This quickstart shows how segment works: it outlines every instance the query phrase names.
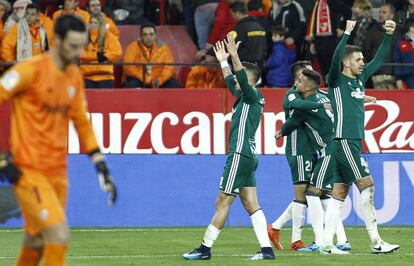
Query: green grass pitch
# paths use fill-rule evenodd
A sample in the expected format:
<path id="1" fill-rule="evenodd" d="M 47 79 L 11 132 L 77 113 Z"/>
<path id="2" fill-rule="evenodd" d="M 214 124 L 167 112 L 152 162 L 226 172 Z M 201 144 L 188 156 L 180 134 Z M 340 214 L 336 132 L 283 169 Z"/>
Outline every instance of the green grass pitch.
<path id="1" fill-rule="evenodd" d="M 282 243 L 286 250 L 278 253 L 276 261 L 267 261 L 251 262 L 246 260 L 259 249 L 258 244 L 252 228 L 246 227 L 228 227 L 222 232 L 213 249 L 213 258 L 209 261 L 186 261 L 182 259 L 181 254 L 191 250 L 199 244 L 204 233 L 204 227 L 182 227 L 180 228 L 72 228 L 72 238 L 67 256 L 67 265 L 74 265 L 78 266 L 95 265 L 105 266 L 116 265 L 224 265 L 340 265 L 389 265 L 393 266 L 414 265 L 414 227 L 381 227 L 380 233 L 385 240 L 392 243 L 398 243 L 401 247 L 399 251 L 389 255 L 370 255 L 368 235 L 363 227 L 346 227 L 348 238 L 353 248 L 351 256 L 322 256 L 315 253 L 311 254 L 286 251 L 288 247 L 290 243 L 291 230 L 286 228 L 282 232 Z M 23 231 L 17 229 L 0 228 L 0 266 L 14 265 L 15 258 L 19 250 Z M 312 230 L 307 227 L 303 234 L 305 243 L 309 243 L 312 239 Z"/>

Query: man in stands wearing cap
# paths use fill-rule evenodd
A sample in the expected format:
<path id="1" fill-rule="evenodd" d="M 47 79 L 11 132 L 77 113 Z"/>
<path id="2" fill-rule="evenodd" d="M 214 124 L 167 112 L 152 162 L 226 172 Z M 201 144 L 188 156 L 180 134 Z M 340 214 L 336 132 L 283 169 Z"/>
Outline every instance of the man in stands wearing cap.
<path id="1" fill-rule="evenodd" d="M 120 34 L 119 30 L 112 19 L 102 12 L 102 8 L 101 3 L 99 0 L 89 0 L 88 6 L 89 12 L 91 15 L 95 15 L 98 16 L 102 15 L 106 23 L 106 30 L 113 34 L 114 35 L 119 38 Z"/>

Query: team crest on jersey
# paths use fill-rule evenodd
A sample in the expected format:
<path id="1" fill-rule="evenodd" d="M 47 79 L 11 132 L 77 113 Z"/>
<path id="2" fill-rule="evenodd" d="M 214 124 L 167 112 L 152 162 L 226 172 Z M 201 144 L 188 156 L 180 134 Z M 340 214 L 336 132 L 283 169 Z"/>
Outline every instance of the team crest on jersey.
<path id="1" fill-rule="evenodd" d="M 44 221 L 48 219 L 49 215 L 49 211 L 46 209 L 41 209 L 39 212 L 39 218 Z"/>
<path id="2" fill-rule="evenodd" d="M 296 97 L 294 94 L 289 94 L 288 99 L 290 101 L 292 101 L 297 98 Z"/>
<path id="3" fill-rule="evenodd" d="M 359 99 L 363 99 L 365 94 L 366 93 L 362 92 L 360 88 L 358 87 L 355 92 L 354 90 L 351 94 L 352 97 Z"/>
<path id="4" fill-rule="evenodd" d="M 76 88 L 73 86 L 69 86 L 67 90 L 69 98 L 71 99 L 75 96 L 76 92 Z"/>
<path id="5" fill-rule="evenodd" d="M 7 91 L 11 91 L 18 83 L 20 79 L 20 76 L 18 72 L 14 70 L 9 72 L 1 79 L 0 83 L 3 88 Z"/>

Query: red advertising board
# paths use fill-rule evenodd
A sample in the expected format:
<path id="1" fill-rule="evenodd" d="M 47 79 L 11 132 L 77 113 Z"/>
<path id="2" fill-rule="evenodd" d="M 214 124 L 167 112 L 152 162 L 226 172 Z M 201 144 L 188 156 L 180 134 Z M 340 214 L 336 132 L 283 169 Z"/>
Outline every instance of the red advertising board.
<path id="1" fill-rule="evenodd" d="M 226 148 L 229 124 L 232 108 L 235 98 L 224 89 L 200 90 L 148 90 L 114 89 L 112 90 L 89 90 L 87 94 L 92 123 L 96 134 L 102 145 L 103 150 L 107 153 L 119 153 L 132 154 L 136 153 L 183 154 L 226 154 Z M 377 104 L 366 105 L 366 137 L 364 143 L 364 151 L 374 153 L 399 152 L 414 152 L 414 91 L 372 91 L 366 93 L 378 98 Z M 267 98 L 261 125 L 256 135 L 258 154 L 284 154 L 284 141 L 275 142 L 274 132 L 285 121 L 282 106 L 283 96 L 286 90 L 276 89 L 263 89 L 262 93 Z M 0 110 L 0 145 L 7 148 L 6 143 L 9 128 L 8 124 L 9 116 L 7 107 L 2 106 Z M 78 141 L 75 131 L 72 126 L 69 133 L 69 153 L 80 153 Z"/>

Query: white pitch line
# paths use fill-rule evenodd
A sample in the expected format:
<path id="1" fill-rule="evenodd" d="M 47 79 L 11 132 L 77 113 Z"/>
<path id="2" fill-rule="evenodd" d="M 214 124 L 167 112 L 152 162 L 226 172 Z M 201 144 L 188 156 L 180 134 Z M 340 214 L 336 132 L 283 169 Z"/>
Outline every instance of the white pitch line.
<path id="1" fill-rule="evenodd" d="M 168 232 L 201 231 L 205 231 L 205 228 L 112 228 L 104 229 L 106 228 L 97 229 L 89 228 L 91 229 L 85 228 L 71 229 L 72 232 Z M 388 231 L 399 231 L 397 230 L 406 231 L 414 231 L 414 227 L 410 228 L 411 227 L 392 228 L 394 227 L 386 227 L 378 229 L 381 231 L 383 230 Z M 22 232 L 22 229 L 6 229 L 4 230 L 0 229 L 0 233 L 11 233 Z M 237 228 L 227 227 L 224 231 L 242 231 L 249 230 L 250 227 L 241 228 Z M 365 231 L 365 227 L 345 227 L 346 230 Z M 292 228 L 286 228 L 285 230 L 290 231 Z"/>
<path id="2" fill-rule="evenodd" d="M 179 254 L 159 254 L 155 255 L 135 254 L 129 255 L 106 255 L 74 256 L 68 256 L 65 258 L 69 260 L 86 259 L 119 259 L 140 258 L 175 258 L 183 256 Z M 276 257 L 305 257 L 318 256 L 318 253 L 302 253 L 298 254 L 276 254 Z M 247 258 L 252 256 L 255 254 L 214 254 L 213 257 L 243 257 Z M 379 255 L 367 253 L 352 253 L 348 256 L 352 257 L 353 256 L 385 256 L 383 255 Z M 387 254 L 387 256 L 414 256 L 414 253 L 401 253 L 397 252 L 392 254 Z M 9 256 L 0 257 L 0 260 L 16 259 L 16 257 Z M 340 255 L 331 255 L 335 257 Z"/>

